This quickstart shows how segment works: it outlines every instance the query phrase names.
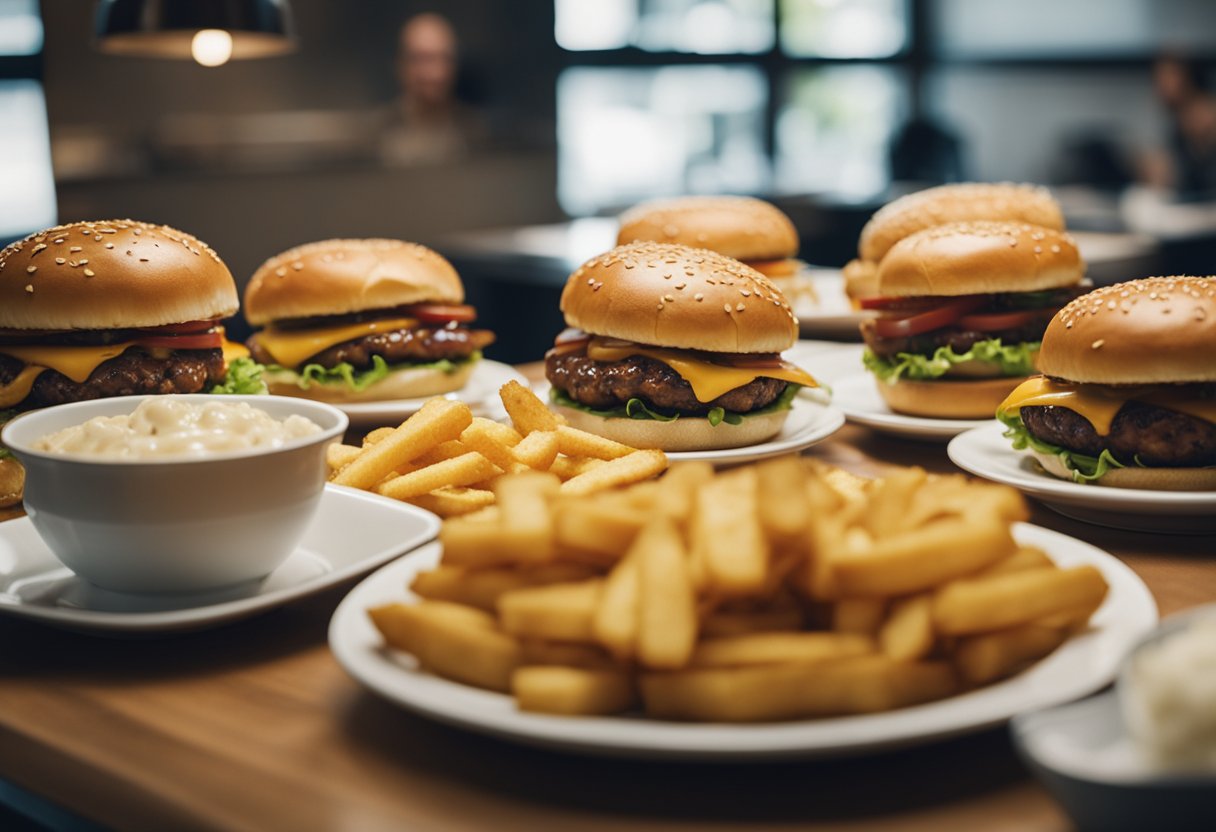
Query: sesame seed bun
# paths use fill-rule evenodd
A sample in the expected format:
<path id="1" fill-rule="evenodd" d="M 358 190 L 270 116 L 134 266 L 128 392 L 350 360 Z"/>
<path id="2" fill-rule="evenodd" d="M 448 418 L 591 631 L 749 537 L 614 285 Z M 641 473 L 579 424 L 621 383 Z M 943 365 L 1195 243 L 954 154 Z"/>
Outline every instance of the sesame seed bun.
<path id="1" fill-rule="evenodd" d="M 716 352 L 749 353 L 777 353 L 791 347 L 798 338 L 798 323 L 787 300 L 769 279 L 742 263 L 714 252 L 680 245 L 643 242 L 620 246 L 585 263 L 569 277 L 561 297 L 561 309 L 568 323 L 587 332 L 651 345 Z"/>
<path id="2" fill-rule="evenodd" d="M 1038 291 L 1069 286 L 1080 282 L 1084 272 L 1084 265 L 1074 241 L 1065 233 L 1024 223 L 1002 222 L 956 222 L 925 229 L 903 239 L 889 251 L 878 267 L 879 293 L 885 296 L 953 296 L 975 294 Z"/>
<path id="3" fill-rule="evenodd" d="M 93 330 L 158 326 L 227 317 L 238 311 L 238 297 L 231 273 L 212 248 L 188 234 L 166 226 L 128 220 L 69 223 L 39 232 L 0 250 L 0 328 L 23 330 Z"/>
<path id="4" fill-rule="evenodd" d="M 1059 205 L 1046 189 L 1032 185 L 1008 183 L 963 183 L 932 188 L 904 196 L 888 204 L 874 214 L 862 231 L 859 243 L 860 259 L 878 263 L 901 240 L 923 229 L 956 221 L 995 220 L 1015 221 L 1057 230 L 1065 229 L 1063 214 Z"/>
<path id="5" fill-rule="evenodd" d="M 244 293 L 245 316 L 253 326 L 261 326 L 276 320 L 346 314 L 423 302 L 462 303 L 464 291 L 458 274 L 448 261 L 436 252 L 419 244 L 387 239 L 333 239 L 302 245 L 270 258 L 254 274 Z"/>
<path id="6" fill-rule="evenodd" d="M 877 380 L 877 388 L 890 409 L 901 414 L 946 419 L 988 419 L 993 417 L 998 407 L 1005 399 L 1026 377 L 989 378 L 973 380 L 927 381 L 900 380 L 893 384 Z"/>
<path id="7" fill-rule="evenodd" d="M 860 308 L 860 300 L 873 297 L 879 295 L 878 266 L 874 262 L 854 259 L 845 264 L 842 270 L 845 292 L 854 308 Z"/>
<path id="8" fill-rule="evenodd" d="M 620 216 L 619 245 L 642 241 L 673 243 L 712 250 L 742 261 L 760 261 L 779 260 L 796 256 L 800 240 L 793 223 L 780 209 L 763 200 L 739 196 L 687 197 L 642 203 Z"/>
<path id="9" fill-rule="evenodd" d="M 745 417 L 740 425 L 721 424 L 714 426 L 705 418 L 687 417 L 668 422 L 614 417 L 606 418 L 579 409 L 551 404 L 552 409 L 565 417 L 569 426 L 617 441 L 635 448 L 656 449 L 673 452 L 715 450 L 748 446 L 764 442 L 779 434 L 789 414 L 789 409 Z"/>
<path id="10" fill-rule="evenodd" d="M 1134 384 L 1216 382 L 1216 279 L 1203 277 L 1173 276 L 1146 278 L 1101 288 L 1075 299 L 1054 316 L 1044 335 L 1038 366 L 1046 375 L 1077 383 Z"/>

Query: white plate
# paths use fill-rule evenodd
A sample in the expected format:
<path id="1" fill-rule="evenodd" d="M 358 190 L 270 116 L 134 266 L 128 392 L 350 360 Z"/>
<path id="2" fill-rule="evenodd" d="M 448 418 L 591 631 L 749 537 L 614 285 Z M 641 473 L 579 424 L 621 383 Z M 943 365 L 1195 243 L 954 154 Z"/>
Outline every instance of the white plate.
<path id="1" fill-rule="evenodd" d="M 1216 531 L 1216 492 L 1182 492 L 1116 488 L 1082 484 L 1060 479 L 1045 473 L 1030 455 L 1013 449 L 1010 441 L 1003 436 L 1004 426 L 996 421 L 957 436 L 948 446 L 948 456 L 958 466 L 978 476 L 1012 486 L 1042 501 L 1058 512 L 1082 520 L 1118 528 L 1176 533 L 1202 533 Z"/>
<path id="2" fill-rule="evenodd" d="M 844 278 L 839 269 L 811 268 L 802 272 L 809 275 L 817 297 L 815 301 L 799 298 L 794 305 L 802 336 L 839 339 L 860 340 L 859 326 L 863 320 L 877 313 L 855 310 L 844 291 Z"/>
<path id="3" fill-rule="evenodd" d="M 838 381 L 833 387 L 833 402 L 845 415 L 848 420 L 887 434 L 926 441 L 946 441 L 960 433 L 995 421 L 988 420 L 940 419 L 899 414 L 888 407 L 876 387 L 879 381 L 868 373 L 861 373 Z"/>
<path id="4" fill-rule="evenodd" d="M 445 398 L 464 402 L 470 406 L 475 415 L 498 419 L 504 415 L 498 395 L 499 388 L 513 379 L 526 386 L 528 382 L 520 373 L 508 365 L 494 361 L 482 360 L 474 370 L 467 384 L 459 390 L 446 394 Z M 370 426 L 397 425 L 416 412 L 432 397 L 367 402 L 337 403 L 333 405 L 346 413 L 353 425 Z"/>
<path id="5" fill-rule="evenodd" d="M 891 712 L 852 717 L 750 725 L 674 723 L 633 716 L 570 718 L 520 712 L 508 696 L 457 684 L 418 670 L 411 656 L 384 648 L 365 611 L 372 606 L 415 598 L 403 589 L 417 573 L 433 567 L 439 561 L 440 547 L 434 544 L 367 577 L 341 602 L 331 621 L 328 639 L 337 659 L 355 679 L 389 700 L 437 720 L 519 742 L 587 754 L 649 758 L 720 760 L 841 756 L 925 743 L 997 725 L 1024 711 L 1068 701 L 1093 692 L 1111 681 L 1124 654 L 1156 622 L 1157 612 L 1151 593 L 1135 573 L 1111 555 L 1079 540 L 1029 524 L 1017 524 L 1014 535 L 1021 544 L 1043 547 L 1061 566 L 1092 564 L 1101 570 L 1111 589 L 1088 630 L 1021 674 L 991 686 L 948 699 Z"/>
<path id="6" fill-rule="evenodd" d="M 714 464 L 727 465 L 739 464 L 800 451 L 826 439 L 843 426 L 845 418 L 838 408 L 800 396 L 795 398 L 788 417 L 779 433 L 767 442 L 754 445 L 720 450 L 667 452 L 670 461 L 707 461 Z M 542 381 L 533 385 L 533 390 L 543 401 L 548 402 L 551 387 L 548 382 Z M 729 430 L 730 426 L 719 426 Z"/>
<path id="7" fill-rule="evenodd" d="M 0 614 L 24 618 L 67 629 L 132 634 L 149 634 L 206 628 L 258 613 L 324 589 L 373 569 L 435 538 L 440 522 L 434 515 L 413 506 L 344 487 L 327 485 L 316 513 L 299 546 L 278 569 L 260 581 L 225 590 L 196 594 L 133 595 L 102 590 L 77 577 L 57 560 L 25 517 L 0 523 Z"/>

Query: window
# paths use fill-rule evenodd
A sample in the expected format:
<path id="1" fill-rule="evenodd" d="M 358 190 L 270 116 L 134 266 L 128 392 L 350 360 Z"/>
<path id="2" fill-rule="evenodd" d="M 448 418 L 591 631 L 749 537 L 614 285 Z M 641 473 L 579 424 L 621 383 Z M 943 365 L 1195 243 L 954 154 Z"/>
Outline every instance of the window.
<path id="1" fill-rule="evenodd" d="M 555 0 L 555 36 L 560 47 L 571 51 L 620 49 L 630 47 L 656 53 L 729 54 L 757 54 L 771 50 L 774 40 L 773 0 Z"/>
<path id="2" fill-rule="evenodd" d="M 781 42 L 783 50 L 790 55 L 800 57 L 856 58 L 881 58 L 895 55 L 904 49 L 908 38 L 907 34 L 905 0 L 781 0 L 782 14 Z"/>
<path id="3" fill-rule="evenodd" d="M 0 180 L 5 184 L 0 190 L 0 245 L 40 228 L 55 224 L 57 215 L 45 98 L 40 78 L 43 31 L 37 0 L 0 0 L 0 123 L 5 127 L 0 133 Z"/>

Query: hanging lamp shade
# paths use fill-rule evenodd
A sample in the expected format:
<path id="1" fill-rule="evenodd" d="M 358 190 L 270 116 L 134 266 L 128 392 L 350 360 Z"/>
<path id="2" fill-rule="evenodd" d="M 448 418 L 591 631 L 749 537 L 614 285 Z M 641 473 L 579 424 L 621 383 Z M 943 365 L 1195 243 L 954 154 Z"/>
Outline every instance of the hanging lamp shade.
<path id="1" fill-rule="evenodd" d="M 250 59 L 284 54 L 295 49 L 290 8 L 286 0 L 100 0 L 96 14 L 97 48 L 110 54 L 199 60 L 198 38 L 211 36 L 229 44 L 224 59 Z"/>

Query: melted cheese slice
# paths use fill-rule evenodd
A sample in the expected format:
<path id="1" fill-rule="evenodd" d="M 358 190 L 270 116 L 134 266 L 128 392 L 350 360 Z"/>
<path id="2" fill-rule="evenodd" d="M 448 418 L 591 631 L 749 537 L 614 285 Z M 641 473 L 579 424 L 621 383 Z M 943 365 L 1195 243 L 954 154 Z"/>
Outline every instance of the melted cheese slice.
<path id="1" fill-rule="evenodd" d="M 412 328 L 418 324 L 416 319 L 401 318 L 370 321 L 350 325 L 302 330 L 279 330 L 273 327 L 268 327 L 257 334 L 258 341 L 274 358 L 279 365 L 292 369 L 301 364 L 307 359 L 335 345 L 379 332 Z"/>
<path id="2" fill-rule="evenodd" d="M 48 368 L 28 365 L 8 384 L 0 387 L 0 410 L 12 407 L 24 400 L 29 394 L 33 384 L 39 375 Z"/>
<path id="3" fill-rule="evenodd" d="M 1115 416 L 1125 403 L 1133 400 L 1175 411 L 1216 424 L 1216 400 L 1188 398 L 1157 388 L 1144 393 L 1130 390 L 1122 394 L 1115 388 L 1091 385 L 1061 385 L 1043 377 L 1035 377 L 1024 382 L 1015 389 L 1001 405 L 998 411 L 1015 412 L 1026 406 L 1058 406 L 1070 409 L 1087 419 L 1099 435 L 1108 435 Z"/>
<path id="4" fill-rule="evenodd" d="M 716 364 L 697 358 L 691 353 L 686 351 L 637 345 L 621 346 L 603 346 L 592 341 L 587 348 L 587 357 L 599 361 L 618 361 L 636 355 L 648 357 L 668 365 L 689 383 L 698 401 L 709 402 L 734 389 L 747 384 L 759 377 L 769 377 L 809 387 L 818 387 L 817 381 L 808 373 L 784 361 L 781 367 L 767 368 L 752 368 L 732 367 Z"/>
<path id="5" fill-rule="evenodd" d="M 53 369 L 79 383 L 85 382 L 96 367 L 103 362 L 121 354 L 136 342 L 130 341 L 102 346 L 11 345 L 0 346 L 0 352 L 18 359 L 32 366 Z"/>
<path id="6" fill-rule="evenodd" d="M 250 355 L 249 349 L 242 344 L 224 338 L 221 345 L 225 366 L 227 366 L 237 359 L 247 357 Z"/>

